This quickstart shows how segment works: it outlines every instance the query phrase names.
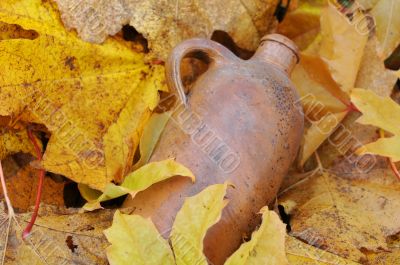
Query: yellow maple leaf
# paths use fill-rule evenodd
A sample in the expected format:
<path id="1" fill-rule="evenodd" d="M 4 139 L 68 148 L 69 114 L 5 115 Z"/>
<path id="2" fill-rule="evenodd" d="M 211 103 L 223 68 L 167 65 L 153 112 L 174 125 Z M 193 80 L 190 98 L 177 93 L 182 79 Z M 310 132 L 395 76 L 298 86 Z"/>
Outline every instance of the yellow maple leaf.
<path id="1" fill-rule="evenodd" d="M 229 183 L 224 184 L 216 184 L 208 187 L 193 197 L 186 198 L 184 203 L 181 209 L 176 216 L 172 229 L 170 238 L 176 260 L 177 265 L 195 264 L 202 265 L 207 265 L 207 259 L 203 253 L 203 241 L 207 231 L 210 227 L 219 221 L 223 209 L 227 204 L 229 200 L 223 200 Z"/>
<path id="2" fill-rule="evenodd" d="M 372 143 L 363 146 L 357 149 L 356 153 L 361 155 L 362 154 L 371 153 L 392 158 L 395 162 L 400 160 L 400 126 L 398 120 L 400 113 L 400 105 L 388 97 L 380 97 L 371 91 L 362 89 L 354 89 L 351 94 L 352 101 L 363 115 L 356 121 L 363 124 L 376 126 L 394 135 L 388 138 L 382 138 Z"/>
<path id="3" fill-rule="evenodd" d="M 339 176 L 323 172 L 311 176 L 285 190 L 278 199 L 280 205 L 284 206 L 286 214 L 290 214 L 291 235 L 307 243 L 327 250 L 344 258 L 357 262 L 366 258 L 365 250 L 376 253 L 387 249 L 387 243 L 386 239 L 400 231 L 400 225 L 397 221 L 400 217 L 398 209 L 400 205 L 399 195 L 400 187 L 398 182 L 391 182 L 381 176 L 385 174 L 371 173 L 377 180 L 371 181 L 365 179 L 365 173 L 360 180 L 356 178 L 361 176 L 353 173 L 350 180 L 343 176 Z M 381 207 L 383 201 L 385 206 Z"/>
<path id="4" fill-rule="evenodd" d="M 299 155 L 299 164 L 301 167 L 315 151 L 331 134 L 345 117 L 348 112 L 349 98 L 348 93 L 354 86 L 366 43 L 368 38 L 368 34 L 363 34 L 357 29 L 357 25 L 351 21 L 343 14 L 333 6 L 329 6 L 322 9 L 320 16 L 321 24 L 321 34 L 314 41 L 301 55 L 300 64 L 296 66 L 292 74 L 292 79 L 300 95 L 306 118 L 306 127 L 302 146 Z M 364 18 L 363 14 L 356 12 L 353 21 L 358 21 Z M 335 123 L 332 125 L 333 117 L 335 118 Z M 332 130 L 326 131 L 327 126 Z"/>
<path id="5" fill-rule="evenodd" d="M 62 24 L 54 3 L 49 1 L 32 0 L 0 1 L 0 22 L 10 25 L 15 24 L 26 30 L 31 30 L 37 33 L 37 37 L 30 39 L 6 39 L 0 42 L 0 70 L 3 74 L 0 79 L 0 115 L 18 117 L 24 121 L 44 124 L 52 134 L 43 159 L 43 164 L 46 170 L 63 175 L 73 180 L 101 190 L 111 181 L 121 182 L 125 174 L 129 172 L 137 145 L 144 125 L 158 102 L 158 90 L 166 90 L 162 66 L 149 66 L 143 54 L 134 51 L 128 45 L 117 39 L 109 39 L 102 45 L 93 45 L 80 40 L 75 33 L 66 31 Z"/>
<path id="6" fill-rule="evenodd" d="M 268 210 L 268 207 L 264 207 L 260 212 L 263 214 L 262 223 L 259 229 L 253 233 L 250 241 L 242 244 L 240 248 L 236 252 L 231 255 L 224 265 L 256 265 L 260 264 L 269 265 L 273 265 L 277 264 L 282 265 L 289 264 L 285 252 L 285 247 L 286 225 L 281 221 L 276 213 Z"/>
<path id="7" fill-rule="evenodd" d="M 161 265 L 174 265 L 175 263 L 173 254 L 167 241 L 160 236 L 156 228 L 150 219 L 146 219 L 138 215 L 132 215 L 122 214 L 118 209 L 115 213 L 112 226 L 104 231 L 104 233 L 109 241 L 112 245 L 107 248 L 107 257 L 111 265 Z"/>
<path id="8" fill-rule="evenodd" d="M 105 231 L 106 237 L 112 245 L 107 250 L 108 259 L 111 265 L 140 264 L 186 264 L 208 264 L 207 259 L 203 252 L 203 240 L 209 228 L 219 221 L 223 209 L 229 201 L 224 199 L 229 183 L 211 185 L 196 195 L 186 199 L 184 204 L 178 213 L 174 222 L 170 236 L 173 254 L 164 238 L 166 234 L 160 235 L 151 220 L 137 215 L 127 215 L 116 212 L 112 227 Z M 228 265 L 261 264 L 288 264 L 285 252 L 285 239 L 286 233 L 285 226 L 276 213 L 268 210 L 265 206 L 260 212 L 263 216 L 261 225 L 258 230 L 254 232 L 250 241 L 242 245 L 224 264 Z"/>
<path id="9" fill-rule="evenodd" d="M 82 208 L 86 210 L 91 211 L 101 208 L 100 202 L 102 202 L 116 198 L 124 195 L 129 194 L 133 197 L 135 197 L 137 193 L 146 189 L 156 183 L 175 176 L 189 177 L 193 182 L 196 178 L 191 171 L 182 165 L 176 162 L 172 159 L 168 159 L 163 161 L 149 163 L 127 175 L 125 179 L 120 186 L 118 186 L 112 183 L 107 184 L 106 188 L 102 194 L 95 190 L 93 190 L 88 187 L 81 184 L 79 188 L 84 198 L 89 201 Z"/>
<path id="10" fill-rule="evenodd" d="M 400 43 L 400 16 L 398 15 L 400 12 L 400 2 L 397 0 L 379 0 L 375 5 L 371 11 L 372 16 L 373 15 L 376 26 L 376 33 L 380 44 L 378 48 L 378 52 L 382 59 L 387 58 Z"/>
<path id="11" fill-rule="evenodd" d="M 319 33 L 320 27 L 320 17 L 322 8 L 326 6 L 328 0 L 307 0 L 305 1 L 296 1 L 291 2 L 291 9 L 294 5 L 294 10 L 285 15 L 285 19 L 278 25 L 277 29 L 278 33 L 282 34 L 288 37 L 296 43 L 301 50 L 305 49 L 314 39 Z"/>
<path id="12" fill-rule="evenodd" d="M 33 145 L 29 138 L 26 130 L 15 130 L 4 127 L 2 128 L 0 128 L 0 159 L 3 160 L 6 156 L 20 152 L 32 154 L 33 156 L 37 156 Z"/>

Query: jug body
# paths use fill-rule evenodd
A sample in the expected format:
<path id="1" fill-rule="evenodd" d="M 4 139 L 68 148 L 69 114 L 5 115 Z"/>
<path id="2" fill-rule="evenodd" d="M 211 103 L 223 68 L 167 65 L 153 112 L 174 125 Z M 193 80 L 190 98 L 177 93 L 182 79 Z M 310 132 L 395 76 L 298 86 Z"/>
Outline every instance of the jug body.
<path id="1" fill-rule="evenodd" d="M 227 196 L 229 203 L 223 211 L 221 221 L 212 227 L 206 235 L 204 244 L 206 257 L 214 264 L 220 264 L 240 246 L 244 234 L 250 235 L 252 231 L 260 222 L 258 213 L 261 208 L 274 200 L 279 189 L 283 177 L 287 172 L 296 155 L 301 141 L 303 126 L 303 116 L 297 93 L 292 84 L 284 67 L 264 59 L 265 54 L 261 53 L 246 61 L 237 58 L 223 47 L 210 41 L 197 39 L 184 42 L 177 50 L 167 65 L 167 72 L 171 88 L 179 90 L 176 94 L 178 98 L 174 113 L 165 128 L 150 160 L 157 162 L 171 157 L 191 169 L 196 177 L 195 184 L 186 178 L 176 177 L 154 185 L 147 190 L 138 194 L 136 198 L 126 205 L 137 207 L 135 213 L 151 218 L 161 233 L 168 232 L 171 228 L 176 214 L 180 209 L 186 197 L 194 195 L 210 185 L 227 181 L 233 184 L 234 188 L 228 189 Z M 179 79 L 179 67 L 173 61 L 187 55 L 196 55 L 204 57 L 200 52 L 207 52 L 211 49 L 214 54 L 208 55 L 210 63 L 209 69 L 197 79 L 187 96 L 183 91 Z"/>

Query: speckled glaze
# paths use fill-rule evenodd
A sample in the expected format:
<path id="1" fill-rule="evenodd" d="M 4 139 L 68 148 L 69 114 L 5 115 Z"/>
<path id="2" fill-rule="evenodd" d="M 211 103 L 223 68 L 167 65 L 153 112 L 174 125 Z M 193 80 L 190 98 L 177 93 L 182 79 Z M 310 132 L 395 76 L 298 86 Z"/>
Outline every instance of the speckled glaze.
<path id="1" fill-rule="evenodd" d="M 238 248 L 244 235 L 250 235 L 252 231 L 260 222 L 258 212 L 264 206 L 272 202 L 276 196 L 283 177 L 287 172 L 297 153 L 300 143 L 303 130 L 303 117 L 297 93 L 288 77 L 298 60 L 297 49 L 291 41 L 279 34 L 266 35 L 255 55 L 249 60 L 245 61 L 238 58 L 221 45 L 206 39 L 193 39 L 185 41 L 174 49 L 166 65 L 166 72 L 170 89 L 176 92 L 178 99 L 174 115 L 168 123 L 155 150 L 151 160 L 156 161 L 173 158 L 192 170 L 198 180 L 193 184 L 186 178 L 176 177 L 155 185 L 137 195 L 136 199 L 127 201 L 125 205 L 135 207 L 135 213 L 152 218 L 159 230 L 167 237 L 172 226 L 176 214 L 182 206 L 185 197 L 194 195 L 210 185 L 230 181 L 236 187 L 229 189 L 226 196 L 229 200 L 228 206 L 224 209 L 221 221 L 210 229 L 205 238 L 205 253 L 212 264 L 220 265 Z M 183 57 L 194 56 L 210 62 L 209 69 L 199 77 L 187 95 L 182 87 L 180 73 L 180 63 Z"/>

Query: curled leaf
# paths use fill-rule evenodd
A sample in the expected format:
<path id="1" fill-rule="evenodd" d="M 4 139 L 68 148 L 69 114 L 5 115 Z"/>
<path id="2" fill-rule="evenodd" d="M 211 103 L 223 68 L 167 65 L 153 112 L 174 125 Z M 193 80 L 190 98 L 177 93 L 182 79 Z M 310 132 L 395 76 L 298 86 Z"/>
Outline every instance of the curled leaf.
<path id="1" fill-rule="evenodd" d="M 141 137 L 139 146 L 140 154 L 140 158 L 138 162 L 133 166 L 132 170 L 135 170 L 146 164 L 149 160 L 156 145 L 170 117 L 171 112 L 165 112 L 163 113 L 153 113 L 146 125 L 144 129 Z"/>
<path id="2" fill-rule="evenodd" d="M 150 163 L 129 174 L 125 179 L 123 183 L 119 186 L 111 183 L 107 185 L 103 193 L 96 199 L 90 201 L 83 206 L 83 210 L 92 211 L 101 208 L 100 202 L 110 200 L 124 195 L 129 194 L 133 197 L 139 192 L 144 190 L 156 183 L 174 176 L 179 176 L 190 177 L 194 182 L 195 178 L 191 171 L 182 165 L 172 159 L 168 159 L 163 161 Z M 95 194 L 91 191 L 87 197 L 90 198 Z"/>
<path id="3" fill-rule="evenodd" d="M 207 260 L 203 252 L 203 240 L 208 229 L 220 219 L 223 208 L 227 205 L 228 201 L 224 199 L 228 185 L 228 183 L 223 184 L 216 184 L 208 187 L 195 196 L 187 198 L 186 199 L 181 209 L 178 213 L 174 222 L 171 234 L 171 241 L 175 256 L 177 265 L 197 264 L 198 265 L 208 265 Z"/>

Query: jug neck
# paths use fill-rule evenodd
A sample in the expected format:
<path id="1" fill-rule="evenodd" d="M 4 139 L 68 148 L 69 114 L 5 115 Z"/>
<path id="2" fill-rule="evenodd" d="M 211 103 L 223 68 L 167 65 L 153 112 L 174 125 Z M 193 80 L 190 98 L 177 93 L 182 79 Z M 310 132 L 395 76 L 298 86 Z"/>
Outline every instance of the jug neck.
<path id="1" fill-rule="evenodd" d="M 295 66 L 299 61 L 299 52 L 297 46 L 291 40 L 284 36 L 279 34 L 270 34 L 263 37 L 260 45 L 253 57 L 258 60 L 265 61 L 276 65 L 285 72 L 286 72 L 289 76 Z"/>

